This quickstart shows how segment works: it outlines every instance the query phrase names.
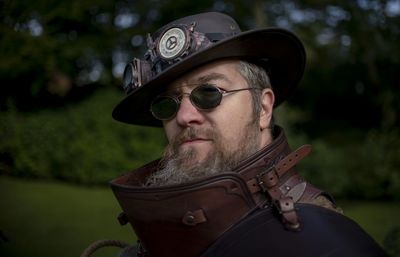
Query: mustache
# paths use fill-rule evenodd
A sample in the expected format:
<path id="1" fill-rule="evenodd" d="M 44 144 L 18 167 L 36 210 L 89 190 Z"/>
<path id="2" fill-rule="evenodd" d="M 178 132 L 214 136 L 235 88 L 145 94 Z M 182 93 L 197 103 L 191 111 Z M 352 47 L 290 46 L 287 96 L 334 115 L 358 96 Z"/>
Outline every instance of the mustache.
<path id="1" fill-rule="evenodd" d="M 215 133 L 213 129 L 207 128 L 198 129 L 190 127 L 184 130 L 170 143 L 174 149 L 176 149 L 182 144 L 186 141 L 191 140 L 198 138 L 202 138 L 210 140 L 214 140 L 217 138 L 217 134 Z"/>
<path id="2" fill-rule="evenodd" d="M 175 156 L 179 155 L 179 147 L 186 141 L 201 137 L 202 138 L 206 138 L 213 141 L 213 142 L 217 144 L 220 140 L 220 136 L 216 132 L 214 129 L 210 128 L 200 128 L 202 129 L 189 127 L 182 131 L 171 141 L 169 143 L 166 147 L 162 158 L 161 165 L 162 166 L 169 160 Z"/>
<path id="3" fill-rule="evenodd" d="M 189 152 L 181 153 L 179 149 L 184 142 L 198 138 L 202 138 L 210 140 L 214 142 L 217 146 L 221 140 L 221 137 L 215 129 L 209 128 L 198 128 L 188 127 L 181 131 L 176 137 L 171 140 L 164 150 L 164 153 L 160 161 L 158 169 L 162 169 L 165 168 L 166 164 L 170 161 L 177 158 L 179 159 L 183 158 L 187 159 L 191 156 L 196 155 L 193 149 L 189 150 Z"/>

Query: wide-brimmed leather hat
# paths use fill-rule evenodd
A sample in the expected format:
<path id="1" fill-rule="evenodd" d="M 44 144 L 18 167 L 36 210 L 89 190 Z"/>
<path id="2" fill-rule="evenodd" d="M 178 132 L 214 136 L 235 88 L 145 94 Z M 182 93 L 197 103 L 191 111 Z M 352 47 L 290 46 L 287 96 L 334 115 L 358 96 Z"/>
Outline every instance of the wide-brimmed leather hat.
<path id="1" fill-rule="evenodd" d="M 147 38 L 147 45 L 148 49 L 143 59 L 135 58 L 126 67 L 124 73 L 124 89 L 127 95 L 113 110 L 113 118 L 119 121 L 132 124 L 150 126 L 162 126 L 161 122 L 153 117 L 150 111 L 150 105 L 154 97 L 165 91 L 170 83 L 187 72 L 212 61 L 227 58 L 236 58 L 255 63 L 266 70 L 270 77 L 273 90 L 275 94 L 275 106 L 279 105 L 291 95 L 301 79 L 304 72 L 306 56 L 303 44 L 296 35 L 284 29 L 278 28 L 263 28 L 242 32 L 235 20 L 225 14 L 214 12 L 208 12 L 182 18 L 169 23 Z"/>

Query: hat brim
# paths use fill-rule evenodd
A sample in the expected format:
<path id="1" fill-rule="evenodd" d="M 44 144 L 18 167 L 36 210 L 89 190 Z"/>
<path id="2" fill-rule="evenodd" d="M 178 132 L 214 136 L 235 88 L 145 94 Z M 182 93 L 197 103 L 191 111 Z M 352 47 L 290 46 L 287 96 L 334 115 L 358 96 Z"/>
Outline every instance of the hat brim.
<path id="1" fill-rule="evenodd" d="M 262 67 L 268 70 L 272 86 L 275 96 L 275 107 L 277 106 L 289 97 L 297 86 L 303 75 L 305 67 L 306 56 L 303 44 L 294 34 L 286 30 L 278 28 L 268 28 L 248 31 L 220 41 L 205 49 L 191 55 L 185 59 L 169 67 L 146 84 L 135 90 L 125 97 L 114 109 L 112 115 L 114 119 L 126 123 L 138 125 L 161 127 L 162 123 L 153 117 L 150 111 L 150 104 L 154 97 L 166 90 L 167 86 L 174 80 L 197 67 L 216 60 L 227 58 L 237 58 L 251 61 L 266 60 L 267 67 Z"/>

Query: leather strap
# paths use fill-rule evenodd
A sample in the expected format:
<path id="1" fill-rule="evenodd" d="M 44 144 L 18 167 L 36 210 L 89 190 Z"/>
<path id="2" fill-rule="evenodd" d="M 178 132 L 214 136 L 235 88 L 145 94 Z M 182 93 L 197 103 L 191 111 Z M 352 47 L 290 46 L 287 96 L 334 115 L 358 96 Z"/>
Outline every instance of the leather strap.
<path id="1" fill-rule="evenodd" d="M 304 145 L 299 148 L 288 155 L 275 165 L 260 173 L 254 178 L 247 181 L 247 185 L 251 193 L 254 194 L 260 191 L 269 195 L 271 202 L 275 205 L 282 217 L 282 221 L 286 228 L 290 230 L 299 231 L 301 226 L 295 208 L 294 203 L 298 201 L 304 191 L 306 186 L 305 182 L 296 185 L 285 193 L 283 193 L 279 187 L 280 178 L 288 171 L 292 168 L 301 160 L 311 152 L 311 145 Z"/>
<path id="2" fill-rule="evenodd" d="M 301 160 L 310 153 L 311 149 L 311 145 L 303 145 L 296 150 L 291 153 L 284 158 L 275 165 L 267 169 L 266 171 L 262 172 L 254 178 L 249 180 L 246 182 L 249 189 L 252 194 L 259 192 L 260 190 L 264 192 L 271 188 L 275 187 L 278 184 L 280 176 L 281 177 Z M 272 194 L 280 195 L 280 193 L 278 192 Z"/>
<path id="3" fill-rule="evenodd" d="M 288 230 L 297 231 L 299 231 L 301 226 L 300 227 L 300 222 L 297 214 L 295 208 L 293 199 L 290 197 L 283 197 L 275 202 L 275 204 L 278 210 L 282 216 L 282 221 L 285 226 Z"/>

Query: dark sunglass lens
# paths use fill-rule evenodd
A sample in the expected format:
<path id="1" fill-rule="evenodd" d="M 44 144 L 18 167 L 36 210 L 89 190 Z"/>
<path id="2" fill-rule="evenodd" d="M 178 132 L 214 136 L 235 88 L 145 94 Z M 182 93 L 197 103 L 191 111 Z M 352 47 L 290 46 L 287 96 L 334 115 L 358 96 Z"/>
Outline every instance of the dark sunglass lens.
<path id="1" fill-rule="evenodd" d="M 151 111 L 154 117 L 160 120 L 167 120 L 172 119 L 175 115 L 178 109 L 178 104 L 175 99 L 169 96 L 164 96 L 160 97 L 157 97 L 153 102 L 151 106 Z"/>
<path id="2" fill-rule="evenodd" d="M 193 90 L 190 96 L 191 102 L 199 108 L 204 110 L 211 109 L 216 107 L 220 104 L 222 97 L 222 95 L 218 89 L 218 88 L 212 85 L 203 85 L 198 87 Z"/>

